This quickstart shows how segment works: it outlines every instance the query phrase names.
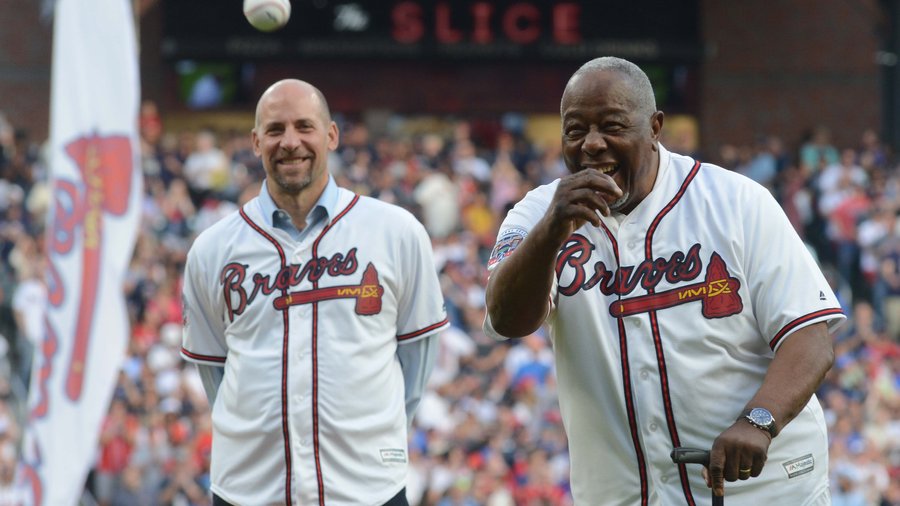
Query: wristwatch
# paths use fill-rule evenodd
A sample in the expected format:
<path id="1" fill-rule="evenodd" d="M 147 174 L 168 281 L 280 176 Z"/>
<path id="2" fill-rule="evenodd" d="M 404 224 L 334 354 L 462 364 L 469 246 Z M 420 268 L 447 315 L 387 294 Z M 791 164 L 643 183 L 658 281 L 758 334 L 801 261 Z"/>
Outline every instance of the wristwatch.
<path id="1" fill-rule="evenodd" d="M 755 407 L 746 410 L 742 413 L 742 417 L 749 421 L 749 423 L 758 428 L 767 431 L 773 438 L 778 434 L 775 425 L 775 420 L 773 416 L 767 409 L 759 407 Z"/>

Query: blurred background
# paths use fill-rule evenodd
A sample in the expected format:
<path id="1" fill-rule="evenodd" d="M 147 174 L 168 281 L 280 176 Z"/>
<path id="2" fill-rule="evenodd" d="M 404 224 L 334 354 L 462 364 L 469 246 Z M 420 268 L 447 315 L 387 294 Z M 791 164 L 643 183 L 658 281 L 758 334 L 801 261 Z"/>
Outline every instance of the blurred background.
<path id="1" fill-rule="evenodd" d="M 900 159 L 900 0 L 772 0 L 767 2 L 560 0 L 492 1 L 376 1 L 294 0 L 289 25 L 268 35 L 254 30 L 243 18 L 240 0 L 133 0 L 139 36 L 142 97 L 140 128 L 145 192 L 140 232 L 125 286 L 132 326 L 128 350 L 81 503 L 208 505 L 209 409 L 195 370 L 178 357 L 181 334 L 181 275 L 185 254 L 196 234 L 256 194 L 264 173 L 249 145 L 255 102 L 269 83 L 290 76 L 313 82 L 326 94 L 343 136 L 329 168 L 342 186 L 406 207 L 427 225 L 453 326 L 442 336 L 440 357 L 411 433 L 409 498 L 412 505 L 569 505 L 567 443 L 558 412 L 552 351 L 543 331 L 510 344 L 491 342 L 480 330 L 484 312 L 485 263 L 504 213 L 531 188 L 557 178 L 566 171 L 559 155 L 559 98 L 570 74 L 593 56 L 614 55 L 635 61 L 649 74 L 666 117 L 663 143 L 669 148 L 747 175 L 771 190 L 828 275 L 850 319 L 834 336 L 837 361 L 819 393 L 830 427 L 832 488 L 835 505 L 900 505 Z M 33 351 L 46 305 L 44 230 L 49 201 L 46 145 L 49 128 L 52 1 L 0 1 L 0 381 L 0 504 L 18 456 Z"/>

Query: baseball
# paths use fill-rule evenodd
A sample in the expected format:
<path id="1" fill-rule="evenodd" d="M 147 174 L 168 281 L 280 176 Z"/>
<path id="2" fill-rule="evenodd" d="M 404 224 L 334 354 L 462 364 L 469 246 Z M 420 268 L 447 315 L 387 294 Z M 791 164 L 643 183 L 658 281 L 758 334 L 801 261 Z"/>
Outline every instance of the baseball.
<path id="1" fill-rule="evenodd" d="M 281 28 L 287 23 L 290 17 L 291 9 L 291 5 L 289 0 L 244 0 L 243 5 L 243 11 L 245 16 L 251 25 L 257 29 L 264 32 L 270 32 Z"/>

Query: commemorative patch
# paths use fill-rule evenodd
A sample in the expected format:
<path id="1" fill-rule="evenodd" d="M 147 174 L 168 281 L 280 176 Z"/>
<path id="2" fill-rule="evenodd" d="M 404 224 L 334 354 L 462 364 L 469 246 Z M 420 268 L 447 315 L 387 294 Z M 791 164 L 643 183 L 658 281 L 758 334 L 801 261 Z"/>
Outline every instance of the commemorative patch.
<path id="1" fill-rule="evenodd" d="M 497 241 L 489 258 L 487 265 L 489 269 L 511 254 L 521 243 L 527 235 L 527 231 L 522 228 L 512 228 L 504 232 Z"/>
<path id="2" fill-rule="evenodd" d="M 782 464 L 786 472 L 789 479 L 798 476 L 812 472 L 814 468 L 814 458 L 812 454 L 808 454 L 801 457 L 785 462 Z"/>

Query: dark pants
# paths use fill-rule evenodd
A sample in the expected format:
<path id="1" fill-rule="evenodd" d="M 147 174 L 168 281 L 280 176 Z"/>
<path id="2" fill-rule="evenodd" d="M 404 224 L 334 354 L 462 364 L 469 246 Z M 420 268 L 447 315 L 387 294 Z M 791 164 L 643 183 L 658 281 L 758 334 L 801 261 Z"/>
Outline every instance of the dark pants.
<path id="1" fill-rule="evenodd" d="M 400 492 L 384 504 L 384 506 L 409 506 L 405 493 L 405 487 Z M 233 506 L 218 496 L 213 493 L 213 506 Z"/>

